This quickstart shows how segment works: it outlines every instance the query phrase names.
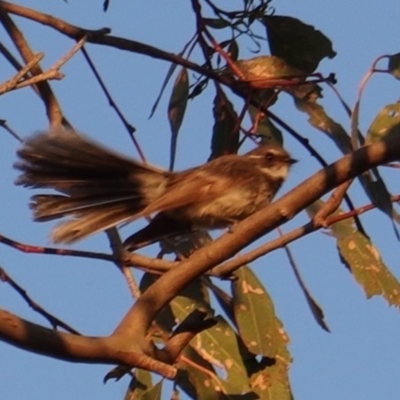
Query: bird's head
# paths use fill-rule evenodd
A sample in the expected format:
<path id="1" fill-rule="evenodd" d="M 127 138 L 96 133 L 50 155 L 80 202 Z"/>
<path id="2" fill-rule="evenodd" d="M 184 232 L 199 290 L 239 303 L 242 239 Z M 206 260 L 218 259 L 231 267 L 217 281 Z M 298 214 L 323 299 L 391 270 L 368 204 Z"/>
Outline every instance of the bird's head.
<path id="1" fill-rule="evenodd" d="M 281 147 L 273 145 L 263 145 L 249 152 L 244 156 L 255 163 L 260 170 L 273 181 L 282 182 L 286 179 L 291 165 L 297 162 L 297 160 L 293 159 L 286 150 Z"/>

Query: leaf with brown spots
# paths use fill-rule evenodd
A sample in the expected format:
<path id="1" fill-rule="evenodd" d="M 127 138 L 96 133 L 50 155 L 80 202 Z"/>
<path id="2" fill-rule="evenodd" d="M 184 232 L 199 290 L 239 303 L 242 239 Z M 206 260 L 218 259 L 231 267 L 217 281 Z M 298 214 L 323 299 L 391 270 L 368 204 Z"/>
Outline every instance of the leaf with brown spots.
<path id="1" fill-rule="evenodd" d="M 276 357 L 281 347 L 287 344 L 286 336 L 280 326 L 279 321 L 276 316 L 273 303 L 266 290 L 249 267 L 244 266 L 234 273 L 237 278 L 232 285 L 234 314 L 241 338 L 246 347 L 252 354 L 261 355 L 272 358 Z"/>
<path id="2" fill-rule="evenodd" d="M 351 218 L 334 224 L 329 229 L 331 233 L 337 240 L 337 246 L 341 260 L 349 269 L 353 274 L 358 283 L 362 286 L 368 298 L 378 295 L 383 296 L 391 306 L 393 305 L 400 309 L 400 284 L 384 263 L 381 258 L 378 251 L 369 239 L 355 228 L 354 219 Z M 308 213 L 312 215 L 321 207 L 322 202 L 317 202 L 307 209 Z M 330 216 L 341 214 L 344 212 L 340 209 Z"/>
<path id="3" fill-rule="evenodd" d="M 190 344 L 204 360 L 208 362 L 226 378 L 218 380 L 220 385 L 226 393 L 235 394 L 246 393 L 250 388 L 248 379 L 244 362 L 240 351 L 239 342 L 236 332 L 231 327 L 222 316 L 216 316 L 217 324 L 211 328 L 200 333 L 193 338 Z"/>
<path id="4" fill-rule="evenodd" d="M 271 363 L 269 359 L 263 358 L 259 363 L 256 371 L 251 376 L 250 381 L 253 392 L 257 394 L 259 399 L 268 400 L 273 400 L 277 399 L 282 400 L 293 400 L 293 396 L 291 390 L 288 375 L 288 370 L 289 364 L 284 360 L 280 358 L 276 359 L 274 363 Z"/>
<path id="5" fill-rule="evenodd" d="M 342 260 L 349 268 L 352 272 L 355 278 L 362 286 L 368 299 L 376 295 L 381 295 L 386 299 L 390 306 L 394 305 L 400 309 L 400 284 L 383 262 L 378 251 L 373 245 L 370 240 L 358 231 L 355 230 L 351 235 L 338 239 L 337 244 Z"/>

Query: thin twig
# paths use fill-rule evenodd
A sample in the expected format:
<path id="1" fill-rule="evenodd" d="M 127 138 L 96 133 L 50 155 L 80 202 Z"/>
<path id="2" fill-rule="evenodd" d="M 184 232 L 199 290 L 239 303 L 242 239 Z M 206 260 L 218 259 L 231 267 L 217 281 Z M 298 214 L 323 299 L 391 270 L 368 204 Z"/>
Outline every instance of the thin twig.
<path id="1" fill-rule="evenodd" d="M 40 74 L 35 75 L 22 81 L 19 80 L 35 67 L 37 66 L 44 56 L 44 54 L 42 53 L 35 54 L 28 64 L 21 69 L 15 76 L 0 86 L 0 95 L 6 92 L 28 86 L 36 84 L 47 80 L 54 79 L 61 79 L 65 76 L 58 71 L 84 44 L 86 40 L 86 35 L 69 51 L 62 57 L 52 66 L 46 71 Z"/>
<path id="2" fill-rule="evenodd" d="M 154 273 L 166 272 L 175 266 L 179 264 L 179 262 L 164 260 L 157 258 L 152 258 L 141 255 L 134 253 L 124 252 L 125 262 L 129 265 L 133 267 L 139 268 L 149 272 Z"/>
<path id="3" fill-rule="evenodd" d="M 57 70 L 62 66 L 69 60 L 83 47 L 87 40 L 88 35 L 84 35 L 68 52 L 57 61 L 56 62 L 50 69 L 54 69 Z"/>
<path id="4" fill-rule="evenodd" d="M 8 132 L 12 136 L 21 143 L 23 142 L 23 140 L 14 130 L 9 127 L 6 120 L 0 120 L 0 126 Z"/>
<path id="5" fill-rule="evenodd" d="M 125 117 L 117 104 L 112 97 L 109 91 L 99 73 L 96 67 L 90 57 L 86 49 L 82 46 L 82 52 L 88 64 L 96 79 L 104 93 L 110 105 L 115 111 L 118 116 L 122 122 L 132 140 L 142 162 L 146 162 L 144 154 L 134 134 L 136 129 Z"/>
<path id="6" fill-rule="evenodd" d="M 317 212 L 313 218 L 315 225 L 318 226 L 326 227 L 326 218 L 337 210 L 346 194 L 346 192 L 354 180 L 350 180 L 344 183 L 335 189 L 330 197 Z"/>
<path id="7" fill-rule="evenodd" d="M 3 88 L 7 90 L 2 90 L 1 86 L 0 89 L 0 95 L 8 91 L 14 90 L 29 86 L 35 85 L 41 82 L 44 82 L 50 80 L 61 80 L 64 76 L 63 74 L 56 70 L 54 70 L 50 69 L 50 70 L 44 72 L 38 75 L 36 75 L 21 82 L 15 84 L 13 87 L 5 88 Z"/>
<path id="8" fill-rule="evenodd" d="M 21 69 L 22 67 L 22 66 L 9 50 L 0 42 L 0 55 L 1 53 L 4 57 L 17 71 Z"/>
<path id="9" fill-rule="evenodd" d="M 112 248 L 114 258 L 114 262 L 117 266 L 124 276 L 129 288 L 133 298 L 140 298 L 140 291 L 136 283 L 132 273 L 130 269 L 124 261 L 124 250 L 122 242 L 117 229 L 115 227 L 105 230 L 110 243 L 111 250 Z"/>
<path id="10" fill-rule="evenodd" d="M 214 268 L 209 271 L 210 275 L 224 277 L 229 276 L 236 270 L 242 266 L 251 262 L 298 239 L 316 231 L 323 227 L 320 225 L 316 225 L 314 220 L 285 234 L 280 237 L 269 242 L 251 251 L 226 262 Z M 362 214 L 377 207 L 371 203 L 348 212 L 333 216 L 325 221 L 325 228 L 333 224 Z M 391 202 L 400 202 L 400 195 L 391 196 Z"/>
<path id="11" fill-rule="evenodd" d="M 25 253 L 44 254 L 67 256 L 80 257 L 85 258 L 98 259 L 108 261 L 114 261 L 114 258 L 112 254 L 107 254 L 94 252 L 75 250 L 56 248 L 38 246 L 25 244 L 20 242 L 18 242 L 0 234 L 0 242 L 6 245 Z"/>
<path id="12" fill-rule="evenodd" d="M 32 67 L 36 65 L 43 59 L 44 55 L 44 53 L 38 53 L 34 55 L 34 56 L 29 62 L 29 63 L 24 66 L 16 73 L 14 77 L 11 78 L 5 82 L 1 85 L 0 86 L 0 95 L 16 88 L 20 80 L 30 71 Z"/>
<path id="13" fill-rule="evenodd" d="M 0 5 L 5 11 L 40 23 L 50 27 L 67 36 L 75 40 L 79 40 L 83 35 L 88 35 L 87 42 L 102 45 L 149 56 L 158 59 L 170 62 L 175 63 L 212 79 L 225 83 L 231 80 L 224 77 L 216 71 L 210 70 L 177 55 L 172 53 L 167 52 L 141 42 L 136 41 L 110 35 L 110 30 L 106 28 L 98 30 L 91 30 L 78 27 L 53 16 L 47 14 L 41 13 L 36 10 L 10 3 L 0 0 Z"/>
<path id="14" fill-rule="evenodd" d="M 9 284 L 26 302 L 32 309 L 41 315 L 48 320 L 51 325 L 54 329 L 60 327 L 69 332 L 77 335 L 81 334 L 76 330 L 50 313 L 45 310 L 28 295 L 26 290 L 24 289 L 11 278 L 1 266 L 0 268 L 0 280 Z"/>
<path id="15" fill-rule="evenodd" d="M 358 123 L 360 110 L 361 98 L 364 90 L 368 82 L 376 71 L 375 70 L 377 63 L 382 59 L 388 57 L 385 55 L 377 57 L 374 61 L 372 65 L 363 78 L 358 88 L 357 95 L 357 100 L 351 114 L 351 136 L 352 146 L 354 150 L 358 148 L 360 139 L 361 139 L 361 146 L 364 139 L 359 131 L 358 127 Z"/>
<path id="16" fill-rule="evenodd" d="M 0 1 L 0 21 L 21 55 L 27 65 L 34 56 L 34 54 L 30 48 L 22 33 L 15 24 L 7 12 L 4 3 Z M 61 109 L 56 98 L 47 81 L 37 82 L 36 86 L 45 105 L 46 110 L 51 126 L 56 127 L 67 124 L 69 123 L 63 116 Z M 43 73 L 41 67 L 37 65 L 31 68 L 32 75 L 39 75 Z"/>

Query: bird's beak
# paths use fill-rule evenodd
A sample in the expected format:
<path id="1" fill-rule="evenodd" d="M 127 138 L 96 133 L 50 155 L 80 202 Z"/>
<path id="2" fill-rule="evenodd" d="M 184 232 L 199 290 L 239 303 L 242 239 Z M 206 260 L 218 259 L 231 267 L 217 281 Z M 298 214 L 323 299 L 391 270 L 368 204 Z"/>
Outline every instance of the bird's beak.
<path id="1" fill-rule="evenodd" d="M 294 164 L 298 162 L 298 160 L 291 158 L 288 159 L 289 164 Z"/>

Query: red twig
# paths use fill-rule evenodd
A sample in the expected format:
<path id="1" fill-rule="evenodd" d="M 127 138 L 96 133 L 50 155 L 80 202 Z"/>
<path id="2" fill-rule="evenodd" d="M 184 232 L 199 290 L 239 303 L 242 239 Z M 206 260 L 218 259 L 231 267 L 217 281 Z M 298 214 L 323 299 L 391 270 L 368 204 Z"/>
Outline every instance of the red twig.
<path id="1" fill-rule="evenodd" d="M 114 261 L 113 255 L 103 253 L 75 250 L 56 248 L 38 246 L 30 245 L 18 242 L 11 239 L 5 236 L 0 235 L 0 243 L 2 243 L 25 253 L 46 254 L 80 257 L 86 258 L 99 259 L 107 261 Z"/>
<path id="2" fill-rule="evenodd" d="M 210 270 L 210 275 L 217 276 L 228 276 L 243 265 L 247 264 L 261 257 L 298 239 L 316 231 L 322 227 L 321 225 L 317 225 L 314 220 L 287 233 L 278 238 L 271 241 L 257 248 L 224 263 Z M 325 227 L 349 218 L 352 218 L 365 212 L 377 208 L 372 203 L 347 212 L 326 219 L 325 223 Z M 400 202 L 400 195 L 391 196 L 391 202 Z"/>

